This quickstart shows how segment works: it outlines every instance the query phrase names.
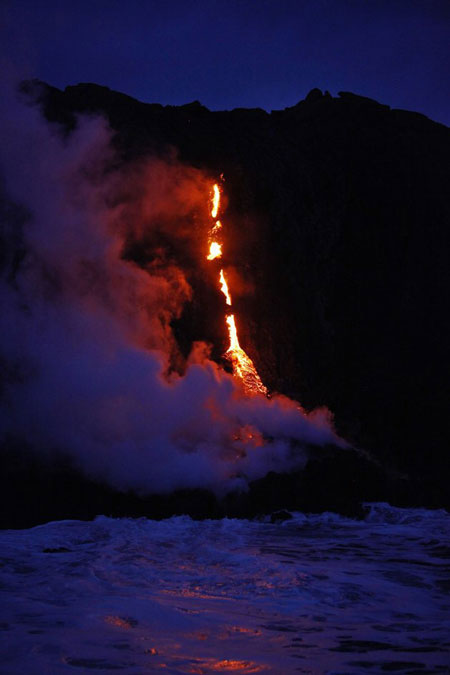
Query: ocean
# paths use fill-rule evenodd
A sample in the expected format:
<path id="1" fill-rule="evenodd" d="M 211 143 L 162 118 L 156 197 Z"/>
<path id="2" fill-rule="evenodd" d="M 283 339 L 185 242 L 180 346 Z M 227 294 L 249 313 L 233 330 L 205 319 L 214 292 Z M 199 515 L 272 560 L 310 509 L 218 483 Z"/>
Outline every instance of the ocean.
<path id="1" fill-rule="evenodd" d="M 1 672 L 10 675 L 105 672 L 185 674 L 236 673 L 324 673 L 348 675 L 358 673 L 450 673 L 450 514 L 442 510 L 402 509 L 383 504 L 368 504 L 366 519 L 358 521 L 333 514 L 307 515 L 296 513 L 283 522 L 236 520 L 195 521 L 186 516 L 162 520 L 97 518 L 90 522 L 60 520 L 26 530 L 0 531 L 1 635 Z"/>

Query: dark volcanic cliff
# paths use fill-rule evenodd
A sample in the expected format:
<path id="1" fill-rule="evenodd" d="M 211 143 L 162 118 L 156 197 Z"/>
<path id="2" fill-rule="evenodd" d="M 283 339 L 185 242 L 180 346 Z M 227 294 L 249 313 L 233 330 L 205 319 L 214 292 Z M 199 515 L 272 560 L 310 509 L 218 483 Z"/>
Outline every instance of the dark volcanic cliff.
<path id="1" fill-rule="evenodd" d="M 299 400 L 307 409 L 326 404 L 334 413 L 338 432 L 359 448 L 366 449 L 386 465 L 419 481 L 418 503 L 449 506 L 447 487 L 450 476 L 448 456 L 449 309 L 450 283 L 448 256 L 450 249 L 450 130 L 417 113 L 391 109 L 370 99 L 343 92 L 336 99 L 315 89 L 295 107 L 269 113 L 259 109 L 211 112 L 197 102 L 179 107 L 146 104 L 94 84 L 80 84 L 61 91 L 43 86 L 39 98 L 47 119 L 72 129 L 78 113 L 102 113 L 116 133 L 115 142 L 124 161 L 174 148 L 181 160 L 217 175 L 225 173 L 228 200 L 227 223 L 230 233 L 229 256 L 233 264 L 254 289 L 254 293 L 235 297 L 242 341 L 268 387 Z"/>

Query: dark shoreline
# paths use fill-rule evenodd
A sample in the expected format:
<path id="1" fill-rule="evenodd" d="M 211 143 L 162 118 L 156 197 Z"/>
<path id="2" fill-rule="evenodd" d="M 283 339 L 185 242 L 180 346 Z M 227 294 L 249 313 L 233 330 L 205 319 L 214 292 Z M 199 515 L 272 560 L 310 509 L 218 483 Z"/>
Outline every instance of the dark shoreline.
<path id="1" fill-rule="evenodd" d="M 86 477 L 61 458 L 46 463 L 33 452 L 16 451 L 2 454 L 0 529 L 24 529 L 51 521 L 64 519 L 91 520 L 100 514 L 113 517 L 144 517 L 159 520 L 176 515 L 187 515 L 196 520 L 218 519 L 226 517 L 247 519 L 269 516 L 275 521 L 284 519 L 287 512 L 322 513 L 327 511 L 358 519 L 365 517 L 364 502 L 384 502 L 401 507 L 450 508 L 448 494 L 439 494 L 434 485 L 389 473 L 356 451 L 330 447 L 325 449 L 316 449 L 303 470 L 282 474 L 270 473 L 263 478 L 250 483 L 248 492 L 230 492 L 220 499 L 207 489 L 177 490 L 170 494 L 140 497 L 131 492 L 125 493 Z"/>

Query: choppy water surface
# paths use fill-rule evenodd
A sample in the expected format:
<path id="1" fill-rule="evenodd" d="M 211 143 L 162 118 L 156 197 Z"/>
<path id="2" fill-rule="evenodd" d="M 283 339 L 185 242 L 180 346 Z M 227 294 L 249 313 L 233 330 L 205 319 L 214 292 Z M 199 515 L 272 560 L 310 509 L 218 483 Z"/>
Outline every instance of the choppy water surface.
<path id="1" fill-rule="evenodd" d="M 32 674 L 97 671 L 133 673 L 345 673 L 450 673 L 450 516 L 442 511 L 404 510 L 373 504 L 365 521 L 357 522 L 334 515 L 308 516 L 294 514 L 293 520 L 275 524 L 232 520 L 196 522 L 184 517 L 162 521 L 98 518 L 93 522 L 68 521 L 51 523 L 25 531 L 2 531 L 1 537 L 1 673 Z"/>

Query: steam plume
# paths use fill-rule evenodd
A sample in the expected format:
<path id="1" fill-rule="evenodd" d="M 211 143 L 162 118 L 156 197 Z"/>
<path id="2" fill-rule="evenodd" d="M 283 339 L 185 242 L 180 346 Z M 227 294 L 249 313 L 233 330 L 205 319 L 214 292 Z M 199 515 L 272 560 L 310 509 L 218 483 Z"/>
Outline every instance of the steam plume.
<path id="1" fill-rule="evenodd" d="M 130 237 L 152 234 L 152 227 L 162 229 L 173 239 L 193 245 L 189 216 L 196 208 L 200 210 L 208 193 L 207 178 L 192 168 L 154 158 L 125 169 L 116 169 L 109 128 L 101 118 L 83 118 L 69 138 L 63 138 L 59 129 L 44 122 L 37 110 L 17 101 L 11 89 L 0 105 L 0 164 L 1 236 L 5 253 L 2 260 L 0 288 L 1 310 L 0 357 L 3 368 L 0 420 L 2 440 L 9 434 L 26 440 L 38 451 L 65 452 L 82 470 L 121 489 L 132 489 L 142 494 L 186 487 L 209 487 L 219 492 L 241 486 L 271 470 L 288 470 L 303 463 L 302 443 L 323 444 L 336 441 L 326 409 L 306 416 L 295 403 L 283 398 L 246 397 L 238 384 L 206 356 L 203 347 L 197 345 L 182 376 L 168 369 L 177 349 L 170 325 L 192 293 L 184 273 L 163 248 L 143 268 L 122 257 Z"/>

